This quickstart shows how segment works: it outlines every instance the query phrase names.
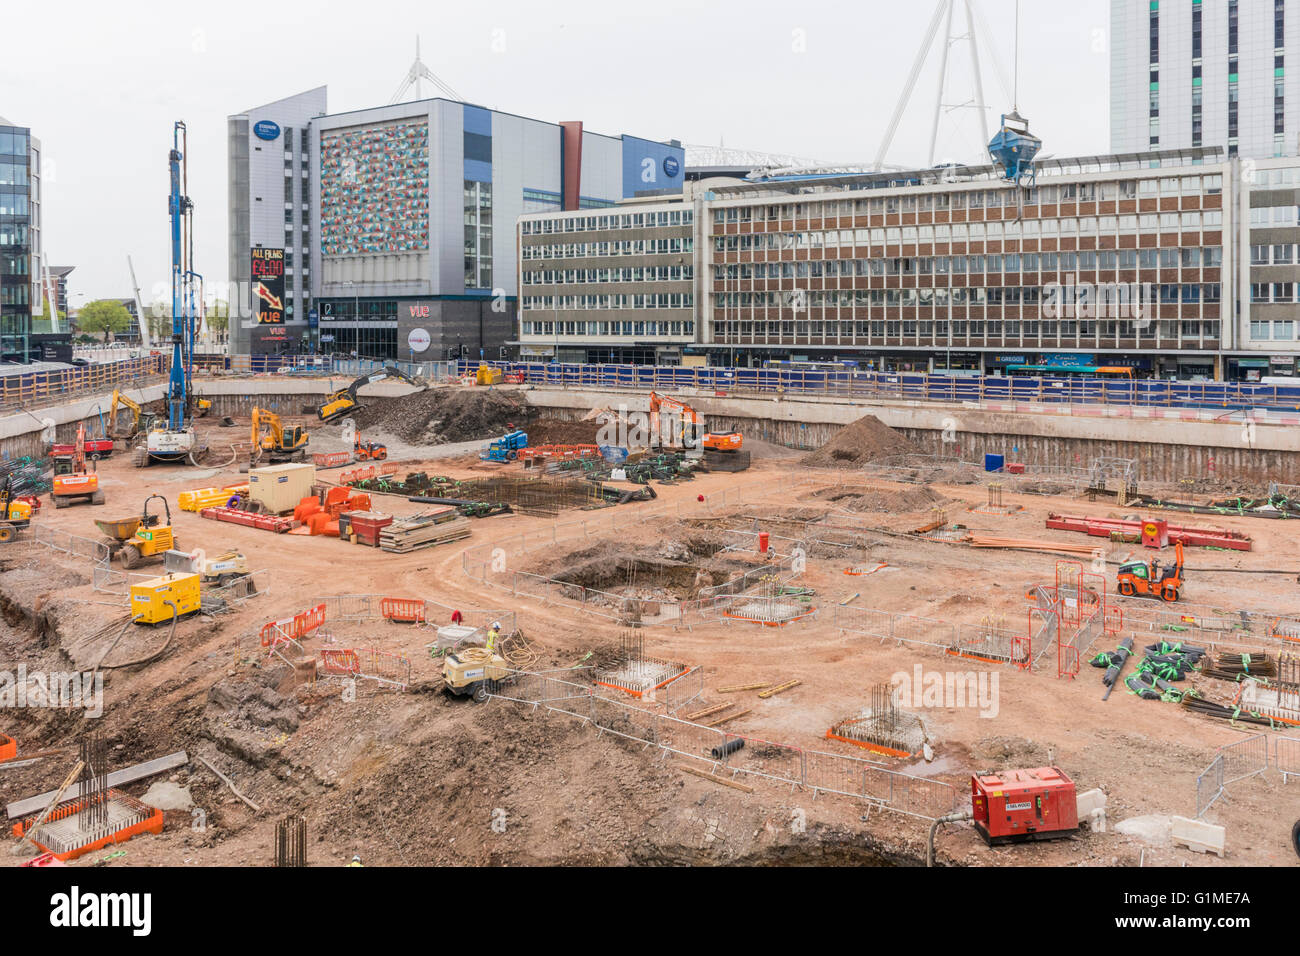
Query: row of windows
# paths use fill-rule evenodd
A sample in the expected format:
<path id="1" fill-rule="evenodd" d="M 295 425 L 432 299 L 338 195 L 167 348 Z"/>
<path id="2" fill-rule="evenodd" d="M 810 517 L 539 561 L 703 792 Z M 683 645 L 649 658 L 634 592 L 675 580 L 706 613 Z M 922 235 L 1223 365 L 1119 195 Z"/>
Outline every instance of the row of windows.
<path id="1" fill-rule="evenodd" d="M 535 311 L 559 311 L 603 309 L 671 309 L 694 308 L 694 297 L 691 292 L 677 293 L 589 295 L 541 296 L 520 296 L 521 309 Z"/>
<path id="2" fill-rule="evenodd" d="M 802 290 L 713 293 L 713 306 L 718 311 L 752 308 L 784 308 L 798 310 L 809 308 L 922 307 L 1023 305 L 1033 306 L 1049 302 L 1049 292 L 1036 286 L 1020 287 L 973 287 L 852 290 Z M 1221 299 L 1221 285 L 1217 283 L 1162 284 L 1150 291 L 1163 304 L 1219 303 Z M 1066 308 L 1067 296 L 1050 299 L 1060 308 Z M 1081 295 L 1077 300 L 1086 304 L 1089 298 Z"/>
<path id="3" fill-rule="evenodd" d="M 693 265 L 681 266 L 663 266 L 611 268 L 579 270 L 536 270 L 522 273 L 522 284 L 527 285 L 546 285 L 560 283 L 568 284 L 626 282 L 691 281 L 694 277 Z"/>
<path id="4" fill-rule="evenodd" d="M 1222 265 L 1222 246 L 1156 249 L 1033 253 L 994 255 L 815 260 L 714 265 L 714 279 L 728 280 L 902 275 L 1061 272 L 1066 273 L 1138 269 L 1217 268 Z"/>
<path id="5" fill-rule="evenodd" d="M 615 335 L 632 336 L 694 336 L 694 324 L 693 320 L 651 321 L 638 320 L 632 321 L 532 321 L 526 320 L 521 323 L 521 335 L 548 336 L 562 335 L 605 336 Z"/>
<path id="6" fill-rule="evenodd" d="M 1257 341 L 1293 341 L 1295 337 L 1296 324 L 1292 320 L 1266 321 L 1260 321 L 1252 320 L 1250 324 L 1250 339 Z"/>
<path id="7" fill-rule="evenodd" d="M 714 322 L 714 340 L 723 343 L 745 339 L 764 339 L 774 342 L 802 339 L 821 339 L 829 344 L 888 339 L 918 342 L 949 338 L 982 341 L 985 345 L 1021 344 L 1026 340 L 1037 340 L 1041 344 L 1095 344 L 1141 339 L 1154 343 L 1199 342 L 1204 339 L 1217 340 L 1220 328 L 1217 321 L 1160 320 L 1140 326 L 1129 320 L 1084 319 L 1080 320 L 994 319 L 830 321 L 805 320 Z"/>
<path id="8" fill-rule="evenodd" d="M 0 156 L 0 185 L 28 186 L 29 181 L 27 161 L 23 159 L 13 161 L 8 157 Z"/>
<path id="9" fill-rule="evenodd" d="M 694 250 L 693 237 L 672 237 L 660 239 L 643 239 L 578 243 L 522 245 L 521 257 L 526 260 L 619 256 L 631 256 L 690 253 Z"/>
<path id="10" fill-rule="evenodd" d="M 914 243 L 972 242 L 1105 235 L 1158 231 L 1173 232 L 1196 232 L 1202 229 L 1214 230 L 1222 228 L 1222 213 L 1218 211 L 1191 212 L 1037 220 L 891 227 L 863 229 L 804 232 L 774 232 L 712 237 L 715 251 L 732 250 L 738 251 L 819 248 Z"/>
<path id="11" fill-rule="evenodd" d="M 1272 283 L 1251 283 L 1251 302 L 1258 304 L 1294 304 L 1300 301 L 1300 285 L 1293 282 L 1276 282 Z"/>
<path id="12" fill-rule="evenodd" d="M 1292 227 L 1300 225 L 1300 206 L 1294 205 L 1254 207 L 1250 211 L 1250 226 L 1255 227 L 1271 226 L 1276 227 Z"/>
<path id="13" fill-rule="evenodd" d="M 724 274 L 730 278 L 760 278 L 906 274 L 913 272 L 924 274 L 999 272 L 1047 272 L 1104 269 L 1134 269 L 1218 267 L 1222 264 L 1222 248 L 1217 246 L 1159 249 L 1087 250 L 1076 252 L 1011 253 L 990 255 L 809 260 L 728 264 Z M 724 266 L 716 265 L 714 270 L 722 270 Z"/>
<path id="14" fill-rule="evenodd" d="M 690 207 L 677 210 L 623 214 L 572 216 L 541 220 L 521 220 L 521 235 L 535 235 L 574 232 L 678 226 L 688 226 L 693 224 L 693 211 Z"/>
<path id="15" fill-rule="evenodd" d="M 1251 265 L 1255 266 L 1278 265 L 1291 265 L 1297 263 L 1297 246 L 1293 244 L 1286 244 L 1262 245 L 1256 244 L 1251 246 Z"/>
<path id="16" fill-rule="evenodd" d="M 1048 205 L 1066 202 L 1109 201 L 1142 197 L 1217 194 L 1222 193 L 1222 175 L 1203 175 L 1046 185 L 1027 190 L 1003 189 L 942 192 L 920 192 L 884 197 L 763 205 L 748 205 L 714 208 L 714 223 L 750 222 L 939 211 L 950 209 L 1009 207 Z"/>

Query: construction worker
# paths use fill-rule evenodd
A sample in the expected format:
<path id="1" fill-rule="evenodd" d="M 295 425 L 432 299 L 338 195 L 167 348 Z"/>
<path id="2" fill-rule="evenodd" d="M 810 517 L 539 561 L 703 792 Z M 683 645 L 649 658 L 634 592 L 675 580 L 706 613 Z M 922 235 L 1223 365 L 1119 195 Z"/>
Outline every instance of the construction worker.
<path id="1" fill-rule="evenodd" d="M 501 625 L 499 621 L 494 621 L 490 629 L 486 644 L 486 650 L 490 653 L 494 653 L 496 644 L 500 636 Z"/>
<path id="2" fill-rule="evenodd" d="M 361 858 L 359 854 L 353 856 L 351 862 L 346 866 L 351 867 L 362 867 L 363 865 Z"/>

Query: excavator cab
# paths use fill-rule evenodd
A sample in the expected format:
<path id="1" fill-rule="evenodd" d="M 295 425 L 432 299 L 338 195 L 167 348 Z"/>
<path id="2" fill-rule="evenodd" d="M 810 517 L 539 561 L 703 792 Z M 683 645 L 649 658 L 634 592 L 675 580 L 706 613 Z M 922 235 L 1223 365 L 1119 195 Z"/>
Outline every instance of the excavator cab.
<path id="1" fill-rule="evenodd" d="M 1175 544 L 1175 562 L 1171 565 L 1165 565 L 1157 558 L 1153 558 L 1149 564 L 1144 561 L 1129 561 L 1120 566 L 1117 579 L 1119 593 L 1126 596 L 1145 596 L 1157 598 L 1171 603 L 1179 600 L 1179 593 L 1184 582 L 1183 573 L 1184 565 L 1183 544 L 1178 540 Z"/>

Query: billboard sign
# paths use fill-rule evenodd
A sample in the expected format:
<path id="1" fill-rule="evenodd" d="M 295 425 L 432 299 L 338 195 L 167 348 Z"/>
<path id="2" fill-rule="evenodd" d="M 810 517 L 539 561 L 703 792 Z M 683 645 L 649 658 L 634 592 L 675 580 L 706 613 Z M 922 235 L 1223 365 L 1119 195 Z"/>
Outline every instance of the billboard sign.
<path id="1" fill-rule="evenodd" d="M 256 310 L 259 324 L 283 324 L 285 320 L 284 302 L 285 292 L 285 265 L 283 248 L 254 247 L 251 251 L 251 280 Z"/>

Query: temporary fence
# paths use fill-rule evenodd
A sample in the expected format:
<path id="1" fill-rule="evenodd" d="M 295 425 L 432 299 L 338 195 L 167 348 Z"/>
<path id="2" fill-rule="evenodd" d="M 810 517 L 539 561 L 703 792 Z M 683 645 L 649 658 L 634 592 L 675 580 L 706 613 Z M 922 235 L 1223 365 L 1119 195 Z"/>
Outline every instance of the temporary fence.
<path id="1" fill-rule="evenodd" d="M 1219 754 L 1224 757 L 1224 785 L 1266 772 L 1269 766 L 1268 753 L 1268 735 L 1260 733 L 1219 748 Z"/>
<path id="2" fill-rule="evenodd" d="M 1035 637 L 1005 628 L 967 623 L 958 623 L 879 609 L 842 605 L 834 605 L 831 611 L 831 624 L 844 633 L 899 643 L 932 648 L 951 656 L 991 663 L 1007 664 L 1022 669 L 1032 669 Z"/>
<path id="3" fill-rule="evenodd" d="M 1269 740 L 1266 734 L 1256 734 L 1219 748 L 1213 760 L 1198 776 L 1196 782 L 1196 818 L 1200 818 L 1224 793 L 1227 785 L 1247 778 L 1265 773 L 1269 765 Z M 1286 752 L 1290 767 L 1295 768 L 1284 772 L 1284 783 L 1288 773 L 1300 772 L 1300 765 L 1293 761 L 1300 760 L 1300 747 L 1293 749 L 1288 745 Z M 1294 738 L 1278 738 L 1280 749 L 1282 740 L 1292 741 Z"/>
<path id="4" fill-rule="evenodd" d="M 1224 794 L 1224 758 L 1222 754 L 1218 754 L 1211 762 L 1209 766 L 1198 775 L 1196 782 L 1196 809 L 1195 818 L 1200 819 L 1214 802 Z"/>
<path id="5" fill-rule="evenodd" d="M 609 734 L 693 761 L 711 773 L 724 778 L 755 777 L 796 788 L 854 798 L 885 809 L 932 820 L 957 809 L 964 792 L 948 783 L 903 773 L 861 758 L 811 750 L 711 728 L 597 694 L 594 690 L 548 673 L 513 672 L 504 680 L 487 682 L 491 697 L 530 704 L 583 719 L 604 734 Z"/>
<path id="6" fill-rule="evenodd" d="M 521 376 L 528 385 L 609 390 L 682 392 L 693 388 L 710 395 L 791 394 L 917 402 L 959 403 L 1011 411 L 1053 411 L 1058 413 L 1118 417 L 1210 417 L 1226 408 L 1274 409 L 1293 412 L 1300 408 L 1300 387 L 1248 383 L 1206 382 L 1174 382 L 1152 379 L 1122 381 L 1066 377 L 970 376 L 844 369 L 756 369 L 746 368 L 502 362 L 494 361 L 489 365 Z M 461 366 L 469 370 L 478 364 Z"/>
<path id="7" fill-rule="evenodd" d="M 29 408 L 36 405 L 62 401 L 82 395 L 107 392 L 119 387 L 129 386 L 136 387 L 164 375 L 170 366 L 170 356 L 150 355 L 113 362 L 94 363 L 87 366 L 0 376 L 0 408 Z"/>
<path id="8" fill-rule="evenodd" d="M 1292 776 L 1300 778 L 1300 738 L 1278 736 L 1274 740 L 1274 766 L 1282 776 L 1284 784 L 1289 782 Z"/>
<path id="9" fill-rule="evenodd" d="M 112 567 L 112 551 L 105 540 L 88 538 L 46 527 L 32 528 L 26 540 L 34 545 L 74 557 L 84 558 L 90 563 L 92 587 L 95 592 L 112 595 L 129 603 L 131 585 L 159 577 L 157 573 L 129 572 Z"/>
<path id="10" fill-rule="evenodd" d="M 505 609 L 481 609 L 456 607 L 428 598 L 409 598 L 377 594 L 345 594 L 315 597 L 312 603 L 325 605 L 327 620 L 337 623 L 352 623 L 385 621 L 414 624 L 434 628 L 443 623 L 451 624 L 453 615 L 459 612 L 459 623 L 475 628 L 488 629 L 493 623 L 499 623 L 503 634 L 513 633 L 517 628 L 516 612 Z M 391 616 L 396 609 L 404 612 L 399 617 Z M 390 613 L 385 613 L 386 605 Z"/>

